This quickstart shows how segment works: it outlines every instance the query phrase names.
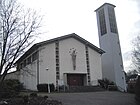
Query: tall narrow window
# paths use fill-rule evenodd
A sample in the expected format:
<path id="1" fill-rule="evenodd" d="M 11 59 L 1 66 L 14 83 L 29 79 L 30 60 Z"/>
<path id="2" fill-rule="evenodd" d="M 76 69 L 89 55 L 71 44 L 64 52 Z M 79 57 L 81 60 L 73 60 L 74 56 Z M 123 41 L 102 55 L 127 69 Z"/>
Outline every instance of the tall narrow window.
<path id="1" fill-rule="evenodd" d="M 20 68 L 21 70 L 24 66 L 24 64 L 22 63 L 20 63 Z"/>
<path id="2" fill-rule="evenodd" d="M 27 64 L 27 60 L 25 58 L 23 65 L 24 63 L 24 68 Z"/>
<path id="3" fill-rule="evenodd" d="M 31 57 L 30 55 L 27 59 L 27 64 L 30 64 L 31 62 Z"/>
<path id="4" fill-rule="evenodd" d="M 55 45 L 55 51 L 56 63 L 56 86 L 58 86 L 58 81 L 60 78 L 60 72 L 59 67 L 60 69 L 59 60 L 59 42 L 56 42 Z"/>
<path id="5" fill-rule="evenodd" d="M 114 8 L 110 7 L 108 7 L 108 11 L 109 19 L 110 27 L 110 31 L 113 33 L 118 33 L 117 28 L 115 16 L 115 13 Z"/>
<path id="6" fill-rule="evenodd" d="M 89 85 L 90 83 L 90 69 L 89 56 L 88 48 L 89 47 L 85 46 L 86 58 L 87 71 L 87 79 Z"/>
<path id="7" fill-rule="evenodd" d="M 32 54 L 32 61 L 33 61 L 37 60 L 38 56 L 38 52 L 36 52 Z"/>
<path id="8" fill-rule="evenodd" d="M 99 16 L 99 20 L 100 28 L 101 35 L 103 35 L 107 33 L 106 25 L 105 16 L 104 9 L 102 9 L 98 12 Z"/>

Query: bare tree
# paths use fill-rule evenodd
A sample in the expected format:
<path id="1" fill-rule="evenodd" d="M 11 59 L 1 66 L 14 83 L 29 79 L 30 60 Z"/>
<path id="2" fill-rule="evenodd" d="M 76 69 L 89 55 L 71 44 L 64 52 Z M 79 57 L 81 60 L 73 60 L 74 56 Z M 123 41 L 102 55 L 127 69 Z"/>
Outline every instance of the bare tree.
<path id="1" fill-rule="evenodd" d="M 34 40 L 34 36 L 36 35 L 38 30 L 40 27 L 41 17 L 37 15 L 38 14 L 34 11 L 30 9 L 26 9 L 26 10 L 19 4 L 18 4 L 16 0 L 0 0 L 0 83 L 2 82 L 7 74 L 11 68 L 15 67 L 15 62 L 25 51 L 31 45 Z"/>
<path id="2" fill-rule="evenodd" d="M 131 75 L 138 74 L 138 71 L 134 69 L 132 69 L 128 71 L 127 74 L 129 77 Z"/>
<path id="3" fill-rule="evenodd" d="M 133 44 L 134 48 L 133 46 L 132 57 L 132 61 L 134 69 L 133 67 L 133 69 L 140 73 L 140 36 L 137 36 L 133 41 L 134 46 Z"/>

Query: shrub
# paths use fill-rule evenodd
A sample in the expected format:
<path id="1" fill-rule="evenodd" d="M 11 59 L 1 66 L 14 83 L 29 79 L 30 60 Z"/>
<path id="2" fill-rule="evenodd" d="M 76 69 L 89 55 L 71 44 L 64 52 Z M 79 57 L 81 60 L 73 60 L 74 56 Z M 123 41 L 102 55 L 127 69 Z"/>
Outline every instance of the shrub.
<path id="1" fill-rule="evenodd" d="M 20 80 L 14 79 L 7 79 L 9 80 L 5 80 L 4 83 L 4 84 L 7 88 L 8 89 L 14 90 L 18 92 L 22 90 L 23 88 L 23 84 L 18 81 Z"/>
<path id="2" fill-rule="evenodd" d="M 127 92 L 134 93 L 135 91 L 135 89 L 136 81 L 131 82 L 130 80 L 127 84 Z"/>
<path id="3" fill-rule="evenodd" d="M 32 93 L 31 92 L 30 97 L 37 97 L 38 96 L 37 93 Z"/>
<path id="4" fill-rule="evenodd" d="M 108 89 L 111 90 L 117 90 L 117 87 L 114 82 L 111 81 L 105 78 L 101 80 L 98 80 L 98 82 L 102 88 Z"/>
<path id="5" fill-rule="evenodd" d="M 37 87 L 38 91 L 41 92 L 48 92 L 48 84 L 38 84 Z M 50 90 L 52 93 L 55 89 L 54 84 L 49 84 L 50 88 Z"/>
<path id="6" fill-rule="evenodd" d="M 18 95 L 18 93 L 19 93 L 22 88 L 23 90 L 23 84 L 20 83 L 19 80 L 13 79 L 7 79 L 9 80 L 5 80 L 4 79 L 3 84 L 0 90 L 0 98 L 7 98 L 12 97 Z"/>
<path id="7" fill-rule="evenodd" d="M 48 99 L 47 95 L 45 98 L 40 96 L 35 97 L 29 96 L 25 96 L 23 97 L 18 97 L 6 99 L 7 104 L 2 103 L 4 104 L 0 104 L 1 105 L 62 105 L 62 102 L 56 100 Z M 1 103 L 3 101 L 5 101 L 5 99 L 1 101 L 0 99 Z"/>
<path id="8" fill-rule="evenodd" d="M 108 90 L 110 91 L 114 91 L 118 90 L 117 86 L 115 85 L 108 85 Z"/>

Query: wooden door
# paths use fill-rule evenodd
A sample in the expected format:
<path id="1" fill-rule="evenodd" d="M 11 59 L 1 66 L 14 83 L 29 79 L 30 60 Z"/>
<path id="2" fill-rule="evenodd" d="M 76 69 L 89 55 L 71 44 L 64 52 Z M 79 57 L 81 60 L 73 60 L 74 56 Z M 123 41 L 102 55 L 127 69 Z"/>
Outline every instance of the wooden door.
<path id="1" fill-rule="evenodd" d="M 83 86 L 83 80 L 84 76 L 79 74 L 68 74 L 67 78 L 67 82 L 69 86 Z"/>

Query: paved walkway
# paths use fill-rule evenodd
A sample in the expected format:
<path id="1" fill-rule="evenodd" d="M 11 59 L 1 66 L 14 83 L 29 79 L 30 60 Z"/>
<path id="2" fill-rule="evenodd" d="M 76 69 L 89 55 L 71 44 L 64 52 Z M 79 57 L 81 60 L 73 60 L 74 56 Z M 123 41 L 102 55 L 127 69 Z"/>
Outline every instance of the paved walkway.
<path id="1" fill-rule="evenodd" d="M 117 92 L 107 91 L 103 91 L 105 92 L 96 92 L 80 93 L 57 93 L 47 94 L 49 97 L 50 98 L 58 100 L 62 102 L 63 104 L 64 105 L 136 105 L 136 102 L 134 98 L 134 94 L 125 93 Z"/>

